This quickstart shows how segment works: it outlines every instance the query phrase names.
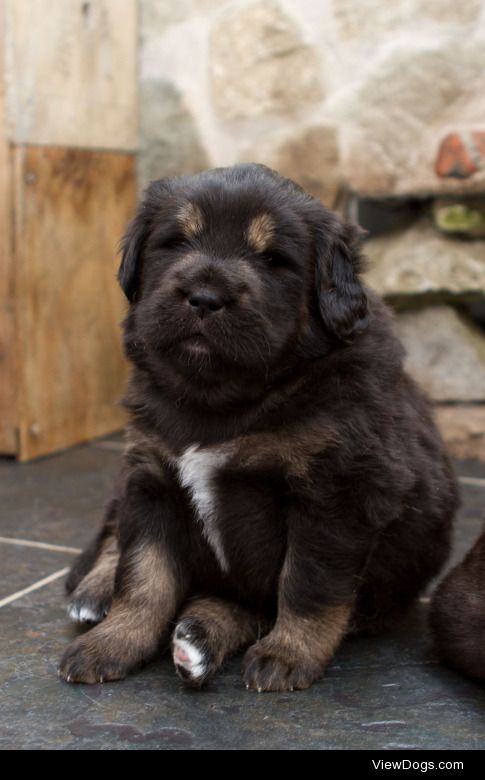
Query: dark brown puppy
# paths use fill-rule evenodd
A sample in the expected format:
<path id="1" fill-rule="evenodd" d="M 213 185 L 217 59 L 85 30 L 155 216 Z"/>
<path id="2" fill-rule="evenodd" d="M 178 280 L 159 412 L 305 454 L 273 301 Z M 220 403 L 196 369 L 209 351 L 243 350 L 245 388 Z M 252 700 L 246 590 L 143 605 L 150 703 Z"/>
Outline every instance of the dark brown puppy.
<path id="1" fill-rule="evenodd" d="M 457 493 L 449 464 L 423 395 L 402 370 L 403 350 L 394 334 L 388 309 L 358 280 L 362 266 L 357 232 L 291 182 L 260 165 L 243 165 L 152 184 L 125 238 L 119 279 L 131 305 L 124 327 L 126 353 L 135 367 L 124 403 L 132 416 L 122 474 L 100 535 L 77 561 L 68 580 L 72 617 L 101 623 L 69 645 L 59 671 L 67 681 L 84 682 L 119 679 L 156 653 L 174 620 L 173 651 L 178 673 L 191 684 L 200 684 L 219 667 L 225 656 L 251 644 L 243 662 L 246 686 L 260 690 L 284 690 L 307 687 L 321 674 L 347 631 L 381 629 L 405 609 L 446 560 Z"/>
<path id="2" fill-rule="evenodd" d="M 440 584 L 433 597 L 430 614 L 430 620 L 437 650 L 443 660 L 464 673 L 477 678 L 485 678 L 485 529 L 463 561 L 450 572 Z"/>

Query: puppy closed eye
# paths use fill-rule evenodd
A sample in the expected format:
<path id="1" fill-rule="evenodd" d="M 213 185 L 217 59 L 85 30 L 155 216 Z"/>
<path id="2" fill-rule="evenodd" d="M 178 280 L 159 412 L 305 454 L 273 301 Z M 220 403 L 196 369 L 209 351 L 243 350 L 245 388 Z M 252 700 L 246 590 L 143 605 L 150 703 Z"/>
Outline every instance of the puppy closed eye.
<path id="1" fill-rule="evenodd" d="M 185 248 L 191 246 L 186 236 L 181 233 L 174 233 L 166 236 L 159 242 L 158 247 L 164 250 L 176 250 Z"/>
<path id="2" fill-rule="evenodd" d="M 286 269 L 291 270 L 296 272 L 298 267 L 294 259 L 289 255 L 283 252 L 277 250 L 273 251 L 268 251 L 260 255 L 261 259 L 271 268 Z"/>

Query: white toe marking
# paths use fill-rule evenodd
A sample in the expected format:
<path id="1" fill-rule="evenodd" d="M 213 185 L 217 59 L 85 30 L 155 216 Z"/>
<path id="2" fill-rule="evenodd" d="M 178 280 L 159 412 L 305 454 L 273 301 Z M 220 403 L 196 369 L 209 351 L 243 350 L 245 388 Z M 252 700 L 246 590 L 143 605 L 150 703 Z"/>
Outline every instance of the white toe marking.
<path id="1" fill-rule="evenodd" d="M 68 615 L 71 620 L 75 622 L 79 622 L 80 620 L 79 610 L 77 606 L 71 605 L 68 608 Z"/>
<path id="2" fill-rule="evenodd" d="M 180 639 L 178 638 L 173 640 L 173 658 L 176 665 L 182 667 L 189 672 L 191 678 L 195 680 L 203 677 L 206 672 L 206 666 L 204 657 L 200 651 L 193 645 L 185 639 Z M 177 649 L 187 656 L 189 660 L 181 661 L 177 656 Z"/>
<path id="3" fill-rule="evenodd" d="M 82 606 L 72 605 L 68 607 L 68 614 L 70 619 L 76 622 L 99 622 L 99 617 L 93 610 L 88 607 Z"/>
<path id="4" fill-rule="evenodd" d="M 209 448 L 203 449 L 196 445 L 192 445 L 182 455 L 177 462 L 181 484 L 189 490 L 191 498 L 199 518 L 202 523 L 205 537 L 213 549 L 223 571 L 227 572 L 229 568 L 223 547 L 220 532 L 217 526 L 217 520 L 213 486 L 212 483 L 217 470 L 226 462 L 229 456 L 227 449 L 217 448 Z"/>
<path id="5" fill-rule="evenodd" d="M 88 607 L 81 607 L 79 615 L 81 622 L 98 622 L 99 619 L 97 614 L 93 610 Z"/>

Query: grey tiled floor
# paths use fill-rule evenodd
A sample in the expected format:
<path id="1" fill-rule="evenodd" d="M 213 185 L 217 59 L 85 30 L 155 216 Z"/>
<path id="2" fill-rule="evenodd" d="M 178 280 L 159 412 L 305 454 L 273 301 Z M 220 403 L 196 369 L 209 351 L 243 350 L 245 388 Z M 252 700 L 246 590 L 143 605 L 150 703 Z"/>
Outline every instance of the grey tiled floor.
<path id="1" fill-rule="evenodd" d="M 186 690 L 173 672 L 170 660 L 165 656 L 123 682 L 95 686 L 67 685 L 55 676 L 60 653 L 77 630 L 66 619 L 63 592 L 63 572 L 73 559 L 73 548 L 83 547 L 97 525 L 120 458 L 116 439 L 89 444 L 27 465 L 0 460 L 0 608 L 0 747 L 4 749 L 389 749 L 481 749 L 485 748 L 485 687 L 441 666 L 432 655 L 426 625 L 427 600 L 419 602 L 407 620 L 395 633 L 380 638 L 347 640 L 322 680 L 307 692 L 259 695 L 245 691 L 239 672 L 240 659 L 233 659 L 204 692 Z M 458 560 L 478 534 L 485 511 L 485 465 L 464 461 L 455 464 L 462 481 L 463 503 L 457 527 L 453 560 Z M 47 579 L 44 585 L 21 595 L 24 590 Z"/>

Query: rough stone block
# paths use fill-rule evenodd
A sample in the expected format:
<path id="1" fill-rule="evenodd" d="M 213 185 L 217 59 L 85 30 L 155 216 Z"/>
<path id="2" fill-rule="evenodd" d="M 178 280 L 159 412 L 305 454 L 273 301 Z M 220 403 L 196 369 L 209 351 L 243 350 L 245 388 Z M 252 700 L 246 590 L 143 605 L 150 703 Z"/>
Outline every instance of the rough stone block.
<path id="1" fill-rule="evenodd" d="M 435 417 L 446 444 L 451 454 L 459 458 L 474 458 L 485 461 L 485 405 L 435 405 Z"/>
<path id="2" fill-rule="evenodd" d="M 305 43 L 297 25 L 277 2 L 258 0 L 257 2 L 228 9 L 211 30 L 209 59 L 214 105 L 221 118 L 228 119 L 259 116 L 270 113 L 290 113 L 309 103 L 318 101 L 323 97 L 322 66 L 316 49 Z"/>
<path id="3" fill-rule="evenodd" d="M 461 298 L 472 298 L 481 299 L 485 297 L 485 241 L 468 242 L 458 238 L 444 237 L 434 228 L 430 219 L 423 219 L 406 230 L 369 240 L 365 245 L 365 250 L 370 262 L 370 268 L 366 278 L 369 284 L 381 294 L 394 301 L 419 296 L 441 300 Z"/>
<path id="4" fill-rule="evenodd" d="M 483 332 L 449 306 L 437 306 L 398 315 L 396 319 L 396 329 L 407 351 L 406 368 L 432 398 L 437 401 L 485 401 L 485 340 Z"/>

